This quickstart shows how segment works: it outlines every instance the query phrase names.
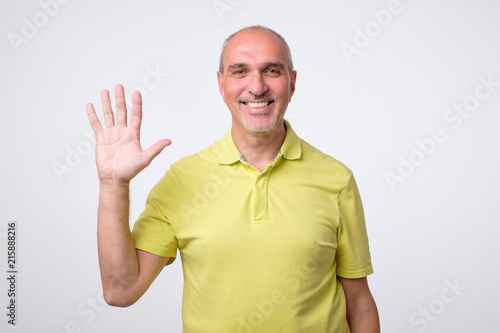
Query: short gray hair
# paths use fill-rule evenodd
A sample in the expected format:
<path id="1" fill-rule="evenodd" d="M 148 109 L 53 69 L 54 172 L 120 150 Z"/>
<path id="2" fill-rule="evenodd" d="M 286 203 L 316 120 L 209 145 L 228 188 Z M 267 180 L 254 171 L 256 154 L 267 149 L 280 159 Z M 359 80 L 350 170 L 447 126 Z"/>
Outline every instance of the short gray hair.
<path id="1" fill-rule="evenodd" d="M 294 69 L 291 52 L 289 47 L 283 36 L 278 33 L 272 29 L 264 26 L 258 25 L 247 26 L 247 27 L 243 28 L 227 37 L 223 44 L 219 62 L 219 71 L 223 74 L 224 67 L 223 63 L 223 59 L 227 45 L 231 39 L 239 33 L 244 31 L 251 30 L 259 30 L 268 32 L 274 35 L 280 39 L 284 46 L 287 54 L 288 62 L 288 68 L 290 75 Z"/>

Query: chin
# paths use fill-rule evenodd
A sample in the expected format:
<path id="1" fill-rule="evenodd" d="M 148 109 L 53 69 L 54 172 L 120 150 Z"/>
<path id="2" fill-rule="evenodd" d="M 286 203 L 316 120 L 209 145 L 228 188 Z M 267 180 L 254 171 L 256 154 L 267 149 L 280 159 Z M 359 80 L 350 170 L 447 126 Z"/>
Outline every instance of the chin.
<path id="1" fill-rule="evenodd" d="M 267 123 L 268 124 L 252 124 L 245 122 L 243 124 L 244 127 L 247 132 L 254 135 L 259 136 L 263 136 L 272 132 L 275 128 L 278 121 L 278 119 L 273 119 L 272 121 Z"/>
<path id="2" fill-rule="evenodd" d="M 255 136 L 264 136 L 272 132 L 272 130 L 266 129 L 254 129 L 246 128 L 246 131 L 251 134 Z"/>

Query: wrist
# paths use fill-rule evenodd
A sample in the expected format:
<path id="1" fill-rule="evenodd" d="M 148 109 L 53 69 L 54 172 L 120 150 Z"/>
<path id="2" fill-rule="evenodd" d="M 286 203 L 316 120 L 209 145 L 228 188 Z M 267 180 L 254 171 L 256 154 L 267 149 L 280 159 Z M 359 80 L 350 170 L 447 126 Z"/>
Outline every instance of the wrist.
<path id="1" fill-rule="evenodd" d="M 110 180 L 102 180 L 102 178 L 99 182 L 100 190 L 106 192 L 115 193 L 119 193 L 124 191 L 128 192 L 130 184 L 130 181 L 123 181 L 108 179 Z"/>

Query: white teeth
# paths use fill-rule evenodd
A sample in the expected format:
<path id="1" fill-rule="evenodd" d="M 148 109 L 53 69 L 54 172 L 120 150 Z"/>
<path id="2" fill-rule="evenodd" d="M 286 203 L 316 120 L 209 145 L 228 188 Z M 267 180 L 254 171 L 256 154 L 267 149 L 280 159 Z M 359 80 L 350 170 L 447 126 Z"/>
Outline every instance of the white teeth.
<path id="1" fill-rule="evenodd" d="M 265 107 L 270 103 L 268 102 L 263 102 L 255 103 L 249 102 L 246 104 L 250 107 L 255 108 L 261 108 Z"/>

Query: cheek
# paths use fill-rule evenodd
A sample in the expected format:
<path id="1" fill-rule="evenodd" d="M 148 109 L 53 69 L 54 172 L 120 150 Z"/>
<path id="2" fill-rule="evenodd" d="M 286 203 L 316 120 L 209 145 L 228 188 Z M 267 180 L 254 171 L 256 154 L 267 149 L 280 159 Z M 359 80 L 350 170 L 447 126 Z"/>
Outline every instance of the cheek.
<path id="1" fill-rule="evenodd" d="M 274 90 L 274 95 L 278 98 L 281 104 L 289 102 L 291 97 L 290 92 L 289 90 L 285 89 Z"/>
<path id="2" fill-rule="evenodd" d="M 241 89 L 238 84 L 237 84 L 233 82 L 226 82 L 223 87 L 223 97 L 226 102 L 235 102 L 240 94 L 241 90 Z"/>
<path id="3" fill-rule="evenodd" d="M 275 96 L 278 96 L 287 100 L 291 95 L 292 94 L 290 85 L 287 79 L 282 81 L 269 83 L 268 86 L 271 91 L 272 91 Z"/>

